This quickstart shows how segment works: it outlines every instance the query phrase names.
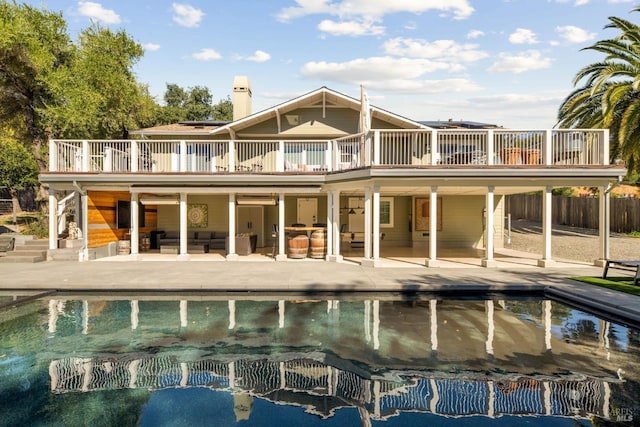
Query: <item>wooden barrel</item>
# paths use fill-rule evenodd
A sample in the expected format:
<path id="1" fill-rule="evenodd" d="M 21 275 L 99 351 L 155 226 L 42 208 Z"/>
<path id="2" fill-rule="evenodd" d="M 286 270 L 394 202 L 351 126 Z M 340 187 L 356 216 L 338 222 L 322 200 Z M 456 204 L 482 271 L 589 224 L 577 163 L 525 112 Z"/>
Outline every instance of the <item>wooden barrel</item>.
<path id="1" fill-rule="evenodd" d="M 290 258 L 300 259 L 306 257 L 309 245 L 309 239 L 307 235 L 303 234 L 299 234 L 294 236 L 289 236 L 288 240 L 289 254 Z"/>
<path id="2" fill-rule="evenodd" d="M 117 254 L 120 255 L 126 255 L 130 254 L 130 240 L 121 240 L 117 242 Z"/>
<path id="3" fill-rule="evenodd" d="M 321 230 L 316 230 L 312 232 L 310 242 L 310 246 L 309 257 L 311 258 L 324 259 L 326 252 L 326 241 L 325 230 L 323 229 Z"/>
<path id="4" fill-rule="evenodd" d="M 144 236 L 143 235 L 140 239 L 140 250 L 145 252 L 149 250 L 150 248 L 150 237 Z"/>

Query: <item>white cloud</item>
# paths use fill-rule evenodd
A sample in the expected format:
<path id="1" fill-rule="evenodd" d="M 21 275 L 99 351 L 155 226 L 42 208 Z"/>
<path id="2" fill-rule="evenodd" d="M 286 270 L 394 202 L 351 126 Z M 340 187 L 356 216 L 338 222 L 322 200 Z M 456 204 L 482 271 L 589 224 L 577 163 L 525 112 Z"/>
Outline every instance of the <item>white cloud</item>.
<path id="1" fill-rule="evenodd" d="M 161 46 L 159 44 L 151 43 L 147 43 L 143 45 L 143 48 L 148 51 L 155 51 L 159 50 Z"/>
<path id="2" fill-rule="evenodd" d="M 383 35 L 386 29 L 382 26 L 376 26 L 373 22 L 355 21 L 347 21 L 337 22 L 329 20 L 322 20 L 318 26 L 318 29 L 323 32 L 338 36 L 353 36 L 376 35 Z"/>
<path id="3" fill-rule="evenodd" d="M 364 80 L 371 82 L 378 82 L 382 85 L 396 80 L 415 79 L 427 73 L 439 71 L 460 71 L 461 67 L 457 64 L 431 60 L 422 58 L 395 58 L 388 56 L 384 57 L 375 57 L 360 59 L 356 59 L 346 62 L 308 62 L 301 68 L 301 74 L 306 77 L 323 80 L 353 84 L 358 84 Z"/>
<path id="4" fill-rule="evenodd" d="M 514 55 L 503 53 L 499 54 L 499 60 L 490 67 L 489 66 L 488 71 L 493 72 L 508 72 L 518 74 L 524 72 L 533 70 L 549 68 L 552 62 L 551 58 L 544 58 L 538 50 L 530 50 Z"/>
<path id="5" fill-rule="evenodd" d="M 177 23 L 178 25 L 190 28 L 194 27 L 198 27 L 200 22 L 205 14 L 202 10 L 198 9 L 186 4 L 172 3 L 172 8 L 174 12 L 173 21 Z"/>
<path id="6" fill-rule="evenodd" d="M 534 44 L 539 43 L 534 32 L 528 29 L 518 28 L 516 31 L 509 35 L 509 42 L 516 44 Z"/>
<path id="7" fill-rule="evenodd" d="M 412 31 L 417 29 L 417 24 L 415 21 L 411 21 L 404 25 L 404 29 Z"/>
<path id="8" fill-rule="evenodd" d="M 221 59 L 222 57 L 220 54 L 213 49 L 209 48 L 204 48 L 199 51 L 199 52 L 192 54 L 192 58 L 203 61 L 207 61 Z"/>
<path id="9" fill-rule="evenodd" d="M 80 15 L 85 16 L 91 19 L 108 24 L 116 24 L 121 22 L 120 16 L 114 11 L 110 9 L 106 9 L 99 3 L 91 2 L 87 2 L 79 1 L 78 4 L 78 11 Z"/>
<path id="10" fill-rule="evenodd" d="M 592 40 L 596 37 L 597 33 L 590 33 L 578 27 L 570 25 L 565 26 L 560 26 L 556 27 L 556 31 L 562 39 L 566 42 L 574 44 L 584 43 L 588 41 Z"/>
<path id="11" fill-rule="evenodd" d="M 387 54 L 417 58 L 444 59 L 456 62 L 473 62 L 488 57 L 488 53 L 478 49 L 478 44 L 459 44 L 452 40 L 438 40 L 431 42 L 420 39 L 395 38 L 387 41 L 383 45 L 383 49 Z"/>
<path id="12" fill-rule="evenodd" d="M 238 56 L 237 56 L 233 59 L 239 60 L 243 60 L 260 63 L 265 62 L 271 59 L 271 55 L 268 53 L 260 50 L 256 50 L 254 54 L 254 55 L 246 57 Z"/>
<path id="13" fill-rule="evenodd" d="M 419 14 L 433 10 L 452 15 L 454 19 L 464 19 L 469 17 L 474 11 L 468 0 L 397 0 L 393 1 L 383 0 L 337 0 L 333 2 L 329 0 L 295 0 L 296 5 L 281 9 L 277 16 L 280 21 L 287 21 L 309 15 L 324 14 L 338 16 L 342 18 L 359 16 L 368 17 L 381 17 L 387 14 L 398 13 L 412 13 Z"/>
<path id="14" fill-rule="evenodd" d="M 582 6 L 587 4 L 591 1 L 589 0 L 575 0 L 574 5 L 575 6 Z M 631 0 L 608 0 L 609 3 L 626 2 Z M 554 0 L 558 3 L 569 3 L 569 0 Z"/>
<path id="15" fill-rule="evenodd" d="M 613 4 L 631 3 L 634 0 L 608 0 L 608 3 Z"/>
<path id="16" fill-rule="evenodd" d="M 384 81 L 379 81 L 369 82 L 366 87 L 381 92 L 391 92 L 395 94 L 401 93 L 418 94 L 455 93 L 465 93 L 478 91 L 483 89 L 473 82 L 467 79 L 458 79 L 422 80 L 395 79 Z"/>
<path id="17" fill-rule="evenodd" d="M 479 30 L 472 30 L 468 32 L 466 36 L 467 39 L 476 39 L 485 35 L 485 34 L 483 31 Z"/>

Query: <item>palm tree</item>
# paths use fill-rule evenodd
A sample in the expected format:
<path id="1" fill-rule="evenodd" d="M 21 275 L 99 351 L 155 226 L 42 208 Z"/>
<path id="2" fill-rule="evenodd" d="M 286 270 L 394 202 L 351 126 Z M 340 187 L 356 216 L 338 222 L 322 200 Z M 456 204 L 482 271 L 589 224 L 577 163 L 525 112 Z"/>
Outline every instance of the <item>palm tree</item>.
<path id="1" fill-rule="evenodd" d="M 611 154 L 626 160 L 629 170 L 640 170 L 640 26 L 621 18 L 609 17 L 610 23 L 604 27 L 618 29 L 621 33 L 613 39 L 602 40 L 584 49 L 597 51 L 607 55 L 603 61 L 591 64 L 581 69 L 574 78 L 574 87 L 583 82 L 582 86 L 576 89 L 563 101 L 558 114 L 558 126 L 566 128 L 576 127 L 591 128 L 609 128 L 611 139 Z M 632 12 L 640 11 L 640 6 L 632 10 Z"/>

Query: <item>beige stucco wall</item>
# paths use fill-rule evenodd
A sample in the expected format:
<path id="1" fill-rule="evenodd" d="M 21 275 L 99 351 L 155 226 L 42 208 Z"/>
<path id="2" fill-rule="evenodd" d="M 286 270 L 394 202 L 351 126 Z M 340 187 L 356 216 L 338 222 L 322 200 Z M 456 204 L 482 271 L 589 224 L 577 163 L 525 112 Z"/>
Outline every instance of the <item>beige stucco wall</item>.
<path id="1" fill-rule="evenodd" d="M 438 231 L 438 247 L 451 247 L 484 248 L 483 232 L 485 196 L 444 196 L 439 198 L 442 202 L 442 230 Z M 394 198 L 394 227 L 381 227 L 380 232 L 385 234 L 380 246 L 426 246 L 428 242 L 428 232 L 415 230 L 415 219 L 413 213 L 415 199 L 411 196 L 399 196 Z M 190 195 L 187 203 L 207 204 L 208 208 L 208 224 L 206 228 L 190 230 L 224 231 L 228 230 L 228 195 Z M 157 206 L 158 230 L 179 230 L 179 206 Z M 494 214 L 494 238 L 496 249 L 504 246 L 503 235 L 504 229 L 504 197 L 496 196 Z M 262 239 L 265 246 L 271 245 L 271 225 L 278 223 L 278 205 L 274 206 L 264 206 L 264 227 Z M 296 210 L 298 196 L 286 196 L 285 201 L 285 227 L 296 222 Z M 318 214 L 318 222 L 326 222 L 327 210 L 327 201 L 325 195 L 305 196 L 305 198 L 317 198 Z M 348 214 L 344 212 L 340 214 L 340 223 L 348 223 Z M 347 206 L 346 197 L 341 197 L 341 206 Z M 409 221 L 412 222 L 410 232 Z"/>

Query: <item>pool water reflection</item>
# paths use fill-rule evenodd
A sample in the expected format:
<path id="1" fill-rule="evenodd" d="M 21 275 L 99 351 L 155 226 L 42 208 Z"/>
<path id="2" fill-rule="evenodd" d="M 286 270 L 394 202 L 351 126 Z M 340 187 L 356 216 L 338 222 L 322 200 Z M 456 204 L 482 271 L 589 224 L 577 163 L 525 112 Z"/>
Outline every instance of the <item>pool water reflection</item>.
<path id="1" fill-rule="evenodd" d="M 593 418 L 631 422 L 640 420 L 640 333 L 635 329 L 622 326 L 549 300 L 525 299 L 458 300 L 374 295 L 370 299 L 279 296 L 230 299 L 223 296 L 86 295 L 38 300 L 0 312 L 0 408 L 9 424 L 122 425 L 413 425 L 420 423 L 454 424 L 464 421 L 490 425 L 513 425 L 515 416 L 535 424 L 590 425 Z"/>

